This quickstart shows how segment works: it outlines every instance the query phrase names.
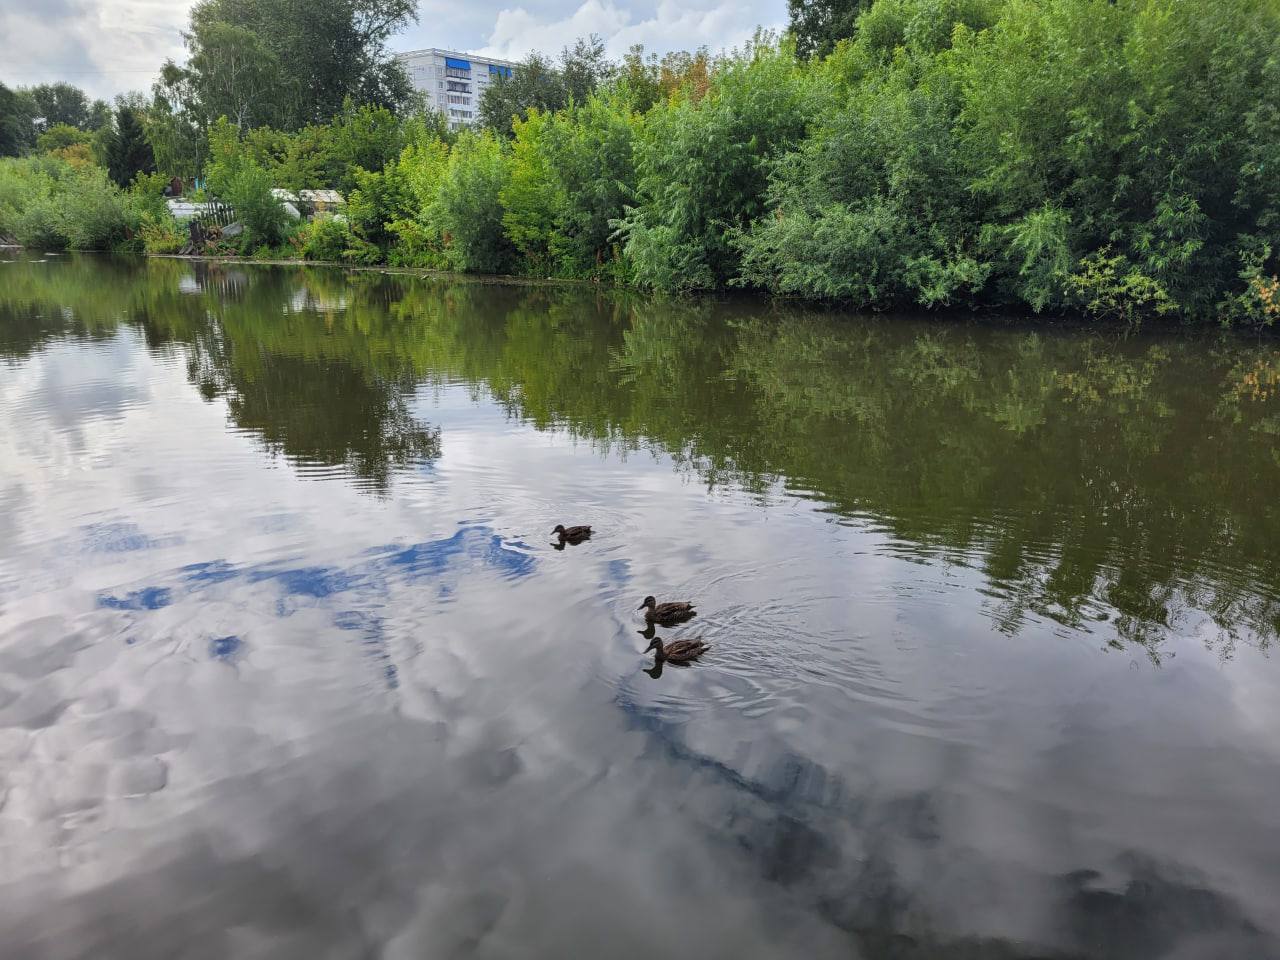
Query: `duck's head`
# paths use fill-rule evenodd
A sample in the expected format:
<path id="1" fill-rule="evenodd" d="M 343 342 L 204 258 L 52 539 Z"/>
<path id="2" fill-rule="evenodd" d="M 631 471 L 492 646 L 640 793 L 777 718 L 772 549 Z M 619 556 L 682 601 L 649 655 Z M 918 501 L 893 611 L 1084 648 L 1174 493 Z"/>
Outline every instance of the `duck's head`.
<path id="1" fill-rule="evenodd" d="M 562 535 L 567 531 L 563 524 L 558 524 L 552 531 L 553 534 L 558 534 Z"/>
<path id="2" fill-rule="evenodd" d="M 660 657 L 663 652 L 663 644 L 660 637 L 654 637 L 650 642 L 643 652 L 646 654 L 652 650 L 656 650 Z"/>
<path id="3" fill-rule="evenodd" d="M 653 609 L 656 605 L 656 600 L 654 596 L 648 595 L 642 602 L 638 609 L 642 609 L 646 608 Z"/>

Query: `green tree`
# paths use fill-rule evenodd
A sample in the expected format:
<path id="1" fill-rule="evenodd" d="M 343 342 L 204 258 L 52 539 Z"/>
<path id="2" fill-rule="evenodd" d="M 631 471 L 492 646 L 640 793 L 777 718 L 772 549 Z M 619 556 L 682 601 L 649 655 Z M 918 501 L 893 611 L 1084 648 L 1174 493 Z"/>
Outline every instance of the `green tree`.
<path id="1" fill-rule="evenodd" d="M 513 271 L 517 264 L 515 247 L 503 230 L 503 208 L 500 197 L 508 181 L 509 171 L 505 145 L 490 131 L 464 131 L 449 153 L 448 165 L 438 183 L 434 199 L 425 214 L 445 243 L 445 254 L 451 267 L 462 271 L 504 273 Z"/>
<path id="2" fill-rule="evenodd" d="M 613 221 L 622 216 L 635 191 L 634 142 L 638 122 L 621 92 L 592 95 L 584 102 L 550 115 L 532 110 L 525 120 L 516 120 L 509 179 L 501 195 L 506 233 L 524 255 L 528 269 L 539 275 L 551 273 L 568 277 L 598 277 L 606 274 L 621 280 L 623 273 L 616 244 L 611 243 Z"/>
<path id="3" fill-rule="evenodd" d="M 148 211 L 155 209 L 151 200 L 121 189 L 109 180 L 105 170 L 95 165 L 73 166 L 56 155 L 39 155 L 0 160 L 0 235 L 11 236 L 32 249 L 135 250 L 139 248 L 138 232 Z"/>
<path id="4" fill-rule="evenodd" d="M 208 119 L 199 105 L 193 73 L 168 60 L 161 68 L 160 76 L 153 86 L 148 132 L 158 170 L 168 176 L 191 178 L 198 176 L 203 167 L 207 143 Z"/>
<path id="5" fill-rule="evenodd" d="M 615 68 L 606 55 L 604 42 L 598 35 L 593 34 L 586 38 L 579 38 L 574 45 L 563 49 L 560 58 L 560 71 L 566 100 L 581 104 L 613 75 Z"/>
<path id="6" fill-rule="evenodd" d="M 289 221 L 281 202 L 272 194 L 273 184 L 271 176 L 253 157 L 250 150 L 241 140 L 237 128 L 224 117 L 219 119 L 210 132 L 209 156 L 210 162 L 206 170 L 208 186 L 212 193 L 230 205 L 245 229 L 239 245 L 243 251 L 250 251 L 262 245 L 275 246 L 284 241 Z"/>
<path id="7" fill-rule="evenodd" d="M 498 76 L 486 89 L 480 100 L 479 119 L 485 127 L 505 135 L 512 134 L 514 120 L 527 114 L 528 110 L 552 111 L 562 108 L 568 100 L 563 80 L 550 59 L 535 52 L 529 54 L 513 71 L 510 77 Z"/>
<path id="8" fill-rule="evenodd" d="M 642 45 L 634 44 L 614 69 L 610 81 L 611 92 L 624 100 L 635 110 L 642 113 L 651 108 L 663 95 L 660 80 L 660 69 L 657 55 L 653 53 L 646 55 Z"/>
<path id="9" fill-rule="evenodd" d="M 487 88 L 480 101 L 479 118 L 483 125 L 504 135 L 513 135 L 513 120 L 524 117 L 531 109 L 552 113 L 572 103 L 584 103 L 589 96 L 614 76 L 617 69 L 607 58 L 603 40 L 593 33 L 589 38 L 579 38 L 572 47 L 563 47 L 557 63 L 536 52 L 529 54 L 513 71 L 511 77 L 499 76 Z"/>
<path id="10" fill-rule="evenodd" d="M 347 197 L 346 217 L 357 237 L 374 249 L 365 251 L 365 259 L 385 260 L 394 236 L 390 225 L 412 215 L 414 208 L 412 190 L 394 158 L 382 169 L 372 171 L 356 168 L 353 174 L 354 188 Z"/>
<path id="11" fill-rule="evenodd" d="M 417 17 L 414 0 L 201 0 L 192 8 L 190 29 L 186 35 L 193 105 L 207 122 L 223 113 L 243 126 L 268 123 L 289 131 L 327 120 L 340 112 L 346 99 L 394 108 L 408 100 L 411 88 L 406 74 L 384 45 L 389 37 Z"/>
<path id="12" fill-rule="evenodd" d="M 554 169 L 564 198 L 551 248 L 564 273 L 573 276 L 595 276 L 606 270 L 616 279 L 624 279 L 625 267 L 620 263 L 621 245 L 613 241 L 614 224 L 635 196 L 637 184 L 635 141 L 641 122 L 624 97 L 596 94 L 558 121 Z"/>
<path id="13" fill-rule="evenodd" d="M 1180 4 L 1128 1 L 1100 5 L 1083 0 L 1048 3 L 1008 0 L 992 28 L 961 38 L 955 70 L 965 93 L 959 124 L 976 194 L 985 197 L 994 255 L 1001 258 L 1011 291 L 1022 300 L 1045 300 L 1043 277 L 1027 288 L 1026 231 L 1042 226 L 1037 211 L 1058 207 L 1055 245 L 1065 246 L 1072 264 L 1104 252 L 1108 270 L 1089 269 L 1090 302 L 1107 302 L 1127 289 L 1152 306 L 1170 299 L 1185 316 L 1213 318 L 1225 292 L 1238 287 L 1243 263 L 1254 257 L 1276 269 L 1275 252 L 1280 250 L 1280 197 L 1261 185 L 1279 160 L 1276 107 L 1258 93 L 1280 83 L 1280 6 L 1266 0 L 1218 0 L 1189 9 Z M 1070 267 L 1058 270 L 1053 306 L 1074 305 L 1079 283 Z M 1114 275 L 1115 290 L 1097 291 L 1097 281 Z"/>
<path id="14" fill-rule="evenodd" d="M 113 125 L 107 137 L 105 152 L 105 164 L 112 181 L 121 186 L 126 186 L 140 173 L 150 173 L 155 171 L 154 155 L 145 134 L 141 117 L 134 107 L 122 105 L 117 109 Z"/>
<path id="15" fill-rule="evenodd" d="M 396 237 L 389 259 L 396 263 L 421 267 L 444 268 L 450 264 L 446 256 L 446 237 L 436 216 L 436 200 L 442 183 L 449 170 L 450 144 L 440 137 L 420 130 L 421 135 L 413 138 L 396 163 L 408 196 L 408 214 L 388 224 L 388 229 Z"/>
<path id="16" fill-rule="evenodd" d="M 357 106 L 349 99 L 344 102 L 342 112 L 332 120 L 329 141 L 328 185 L 345 191 L 355 186 L 354 170 L 379 171 L 398 156 L 404 145 L 399 121 L 387 107 L 368 105 Z"/>
<path id="17" fill-rule="evenodd" d="M 499 194 L 503 210 L 502 223 L 505 234 L 519 251 L 528 267 L 537 274 L 546 274 L 550 268 L 550 249 L 557 219 L 568 200 L 560 190 L 554 166 L 554 149 L 551 142 L 556 115 L 530 109 L 525 119 L 515 118 L 508 179 Z"/>
<path id="18" fill-rule="evenodd" d="M 81 89 L 65 82 L 25 87 L 25 93 L 30 97 L 35 109 L 35 124 L 37 134 L 59 125 L 67 125 L 86 131 L 95 130 L 110 121 L 110 107 L 102 100 L 91 100 Z"/>
<path id="19" fill-rule="evenodd" d="M 278 98 L 278 94 L 285 82 L 285 69 L 277 53 L 256 29 L 212 18 L 204 5 L 197 5 L 193 12 L 192 27 L 188 42 L 191 53 L 186 69 L 190 77 L 201 111 L 205 117 L 226 116 L 242 130 L 263 124 L 286 122 L 288 112 Z"/>
<path id="20" fill-rule="evenodd" d="M 0 156 L 17 156 L 23 154 L 33 146 L 35 138 L 35 106 L 29 95 L 23 90 L 13 91 L 0 82 Z"/>
<path id="21" fill-rule="evenodd" d="M 801 57 L 825 56 L 831 53 L 839 41 L 853 36 L 858 16 L 871 5 L 872 0 L 787 0 L 788 12 L 788 29 L 794 39 L 797 55 Z"/>
<path id="22" fill-rule="evenodd" d="M 36 147 L 39 152 L 49 152 L 81 144 L 88 144 L 92 142 L 92 135 L 76 127 L 64 123 L 60 123 L 49 127 L 37 137 Z"/>

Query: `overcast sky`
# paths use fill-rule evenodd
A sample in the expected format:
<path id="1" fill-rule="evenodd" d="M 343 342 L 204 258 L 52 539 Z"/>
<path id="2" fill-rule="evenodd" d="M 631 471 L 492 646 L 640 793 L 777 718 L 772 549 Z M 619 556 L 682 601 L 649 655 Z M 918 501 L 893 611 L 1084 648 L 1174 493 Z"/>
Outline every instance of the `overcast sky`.
<path id="1" fill-rule="evenodd" d="M 421 0 L 419 23 L 392 39 L 392 50 L 403 50 L 435 46 L 517 59 L 533 49 L 555 53 L 578 36 L 596 33 L 605 38 L 611 54 L 618 55 L 636 42 L 658 52 L 708 45 L 713 51 L 743 43 L 757 26 L 780 27 L 785 21 L 785 0 L 655 0 Z M 103 98 L 134 89 L 148 90 L 163 59 L 184 56 L 180 35 L 193 0 L 0 0 L 0 81 L 12 87 L 66 79 Z"/>

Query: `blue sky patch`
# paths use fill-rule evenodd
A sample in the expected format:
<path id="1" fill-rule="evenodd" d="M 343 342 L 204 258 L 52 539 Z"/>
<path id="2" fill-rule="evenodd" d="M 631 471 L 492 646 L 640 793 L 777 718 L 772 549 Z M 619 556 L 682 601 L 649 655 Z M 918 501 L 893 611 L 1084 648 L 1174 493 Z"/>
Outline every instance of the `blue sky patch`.
<path id="1" fill-rule="evenodd" d="M 124 610 L 157 610 L 167 606 L 172 602 L 172 594 L 169 588 L 163 587 L 147 587 L 121 596 L 109 595 L 100 595 L 97 600 L 98 606 L 106 608 Z"/>

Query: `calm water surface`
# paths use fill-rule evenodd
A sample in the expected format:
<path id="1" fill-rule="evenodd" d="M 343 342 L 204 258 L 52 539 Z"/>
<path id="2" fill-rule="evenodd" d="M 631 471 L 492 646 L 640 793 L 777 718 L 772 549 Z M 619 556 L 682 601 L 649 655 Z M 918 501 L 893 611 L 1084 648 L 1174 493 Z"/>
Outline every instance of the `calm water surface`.
<path id="1" fill-rule="evenodd" d="M 14 255 L 0 263 L 0 942 L 4 958 L 633 958 L 1263 958 L 1280 956 L 1280 515 L 1280 348 L 1272 341 L 1144 337 L 792 313 L 754 304 L 678 305 L 560 291 L 306 270 Z M 664 636 L 703 635 L 714 647 L 702 665 L 649 675 L 635 606 L 645 594 L 698 600 L 699 619 Z M 589 544 L 557 551 L 547 533 L 556 522 L 589 522 L 599 531 Z"/>

